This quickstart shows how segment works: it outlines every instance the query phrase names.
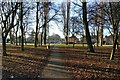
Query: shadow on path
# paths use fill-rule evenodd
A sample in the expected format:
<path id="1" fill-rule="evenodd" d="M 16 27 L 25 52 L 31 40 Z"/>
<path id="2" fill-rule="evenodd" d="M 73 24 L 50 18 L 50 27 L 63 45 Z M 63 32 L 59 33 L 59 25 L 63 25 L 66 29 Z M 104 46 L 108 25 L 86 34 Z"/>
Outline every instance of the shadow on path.
<path id="1" fill-rule="evenodd" d="M 42 73 L 41 77 L 44 78 L 71 78 L 70 73 L 69 74 L 65 67 L 63 61 L 62 63 L 61 53 L 57 53 L 54 51 L 58 51 L 58 47 L 56 46 L 54 46 L 52 50 L 53 53 L 51 53 L 49 58 L 47 66 L 45 67 Z"/>

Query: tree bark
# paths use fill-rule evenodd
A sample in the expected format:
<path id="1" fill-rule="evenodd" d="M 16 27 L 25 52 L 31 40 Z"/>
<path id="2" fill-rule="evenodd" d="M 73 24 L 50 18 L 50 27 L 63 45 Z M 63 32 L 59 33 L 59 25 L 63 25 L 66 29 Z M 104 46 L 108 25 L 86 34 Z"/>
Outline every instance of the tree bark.
<path id="1" fill-rule="evenodd" d="M 70 11 L 70 4 L 69 0 L 67 0 L 67 20 L 66 25 L 67 23 L 66 28 L 66 38 L 65 36 L 66 40 L 66 45 L 70 44 L 67 42 L 69 42 L 68 39 L 68 35 L 69 29 L 68 31 L 69 27 L 69 23 Z"/>
<path id="2" fill-rule="evenodd" d="M 117 46 L 118 34 L 119 24 L 120 20 L 119 16 L 120 18 L 120 12 L 119 14 L 120 8 L 117 6 L 120 6 L 120 4 L 118 3 L 114 4 L 116 3 L 113 3 L 109 2 L 110 14 L 109 12 L 110 22 L 113 28 L 114 33 L 113 31 L 114 34 L 113 39 L 113 46 L 110 57 L 110 60 L 113 60 L 114 58 L 115 51 Z"/>
<path id="3" fill-rule="evenodd" d="M 18 23 L 15 34 L 16 36 L 16 46 L 18 46 L 18 34 L 17 36 L 19 25 L 19 20 Z"/>
<path id="4" fill-rule="evenodd" d="M 27 38 L 24 32 L 24 42 L 26 46 L 27 44 Z"/>
<path id="5" fill-rule="evenodd" d="M 7 56 L 6 49 L 6 38 L 4 37 L 2 37 L 2 42 L 3 52 L 3 56 Z"/>
<path id="6" fill-rule="evenodd" d="M 45 14 L 44 21 L 45 19 L 44 28 L 44 45 L 46 45 L 46 40 L 47 32 L 46 34 L 47 22 L 47 18 Z"/>
<path id="7" fill-rule="evenodd" d="M 19 47 L 21 44 L 21 40 L 20 29 L 19 32 Z"/>
<path id="8" fill-rule="evenodd" d="M 43 31 L 41 34 L 41 45 L 42 47 L 43 37 Z"/>
<path id="9" fill-rule="evenodd" d="M 83 20 L 84 26 L 86 37 L 86 39 L 88 47 L 88 51 L 90 52 L 94 52 L 94 50 L 92 44 L 91 38 L 88 26 L 87 17 L 87 13 L 86 4 L 86 0 L 83 0 L 82 4 L 83 12 Z"/>
<path id="10" fill-rule="evenodd" d="M 44 36 L 44 45 L 46 45 L 47 31 L 46 33 L 47 29 L 47 22 L 48 18 L 49 6 L 50 3 L 48 2 L 44 2 L 43 4 L 44 10 L 43 8 L 44 16 L 44 22 L 43 26 L 44 32 L 43 30 Z"/>
<path id="11" fill-rule="evenodd" d="M 99 40 L 98 29 L 97 32 L 97 47 L 99 46 L 98 43 L 99 45 Z"/>
<path id="12" fill-rule="evenodd" d="M 9 34 L 10 38 L 10 44 L 13 44 L 13 37 L 12 30 L 10 30 L 10 36 Z"/>
<path id="13" fill-rule="evenodd" d="M 116 28 L 114 31 L 114 39 L 112 51 L 110 56 L 110 60 L 113 60 L 114 59 L 114 55 L 116 48 L 117 43 L 118 31 Z"/>
<path id="14" fill-rule="evenodd" d="M 119 48 L 118 37 L 117 39 L 117 45 L 116 49 L 120 49 Z"/>
<path id="15" fill-rule="evenodd" d="M 38 41 L 38 22 L 39 24 L 38 17 L 38 12 L 39 2 L 37 2 L 37 6 L 36 17 L 36 27 L 35 40 L 35 47 L 37 47 Z"/>
<path id="16" fill-rule="evenodd" d="M 103 26 L 102 25 L 98 28 L 100 28 L 99 31 L 99 46 L 102 46 L 103 44 Z"/>
<path id="17" fill-rule="evenodd" d="M 16 34 L 16 46 L 18 46 L 17 35 L 17 31 Z"/>
<path id="18" fill-rule="evenodd" d="M 24 51 L 24 29 L 22 23 L 23 25 L 23 10 L 22 6 L 23 2 L 21 2 L 21 19 L 20 17 L 21 21 L 21 26 L 20 24 L 21 32 L 21 50 Z"/>
<path id="19" fill-rule="evenodd" d="M 66 42 L 66 44 L 67 46 L 69 41 L 68 40 L 68 36 L 66 34 L 65 38 Z"/>

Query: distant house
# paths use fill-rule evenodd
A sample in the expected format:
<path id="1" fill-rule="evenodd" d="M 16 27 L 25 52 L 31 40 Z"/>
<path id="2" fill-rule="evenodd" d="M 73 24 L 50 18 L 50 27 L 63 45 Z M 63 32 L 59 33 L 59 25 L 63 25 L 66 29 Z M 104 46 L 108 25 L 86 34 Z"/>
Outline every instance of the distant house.
<path id="1" fill-rule="evenodd" d="M 91 39 L 92 43 L 96 43 L 97 41 L 97 36 L 91 36 Z M 83 43 L 87 43 L 86 38 L 85 36 L 84 36 L 80 38 L 80 42 Z"/>
<path id="2" fill-rule="evenodd" d="M 87 37 L 83 36 L 80 38 L 80 42 L 83 43 L 87 43 L 86 38 Z"/>
<path id="3" fill-rule="evenodd" d="M 110 45 L 114 44 L 113 43 L 113 35 L 108 35 L 110 36 L 105 36 L 105 44 Z M 118 36 L 118 44 L 120 44 L 120 33 Z"/>
<path id="4" fill-rule="evenodd" d="M 68 42 L 71 43 L 78 43 L 79 41 L 79 40 L 76 36 L 72 35 L 72 36 L 68 38 Z"/>
<path id="5" fill-rule="evenodd" d="M 111 35 L 107 36 L 105 36 L 105 44 L 108 45 L 112 45 L 113 41 L 113 36 Z"/>

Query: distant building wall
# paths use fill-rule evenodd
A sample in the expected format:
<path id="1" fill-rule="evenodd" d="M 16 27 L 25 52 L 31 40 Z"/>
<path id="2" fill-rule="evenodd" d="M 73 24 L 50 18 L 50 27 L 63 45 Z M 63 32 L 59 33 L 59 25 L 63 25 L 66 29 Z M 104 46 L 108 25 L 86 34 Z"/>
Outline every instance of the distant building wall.
<path id="1" fill-rule="evenodd" d="M 2 43 L 2 38 L 0 36 L 0 43 Z"/>
<path id="2" fill-rule="evenodd" d="M 79 40 L 76 36 L 72 36 L 68 38 L 68 42 L 71 43 L 78 43 L 79 41 Z"/>
<path id="3" fill-rule="evenodd" d="M 113 43 L 113 36 L 111 35 L 107 36 L 105 38 L 105 44 L 110 45 L 114 44 Z M 118 44 L 120 44 L 120 34 L 118 37 Z"/>

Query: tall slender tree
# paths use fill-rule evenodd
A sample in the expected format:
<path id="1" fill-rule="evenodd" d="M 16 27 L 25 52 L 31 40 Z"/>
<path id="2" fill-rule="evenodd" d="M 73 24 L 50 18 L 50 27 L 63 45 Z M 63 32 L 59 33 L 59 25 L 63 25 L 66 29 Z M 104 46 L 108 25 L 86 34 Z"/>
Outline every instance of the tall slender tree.
<path id="1" fill-rule="evenodd" d="M 38 25 L 39 21 L 38 16 L 38 12 L 39 2 L 37 2 L 37 6 L 36 17 L 36 27 L 35 40 L 35 47 L 37 47 L 38 41 Z"/>
<path id="2" fill-rule="evenodd" d="M 64 27 L 64 33 L 65 37 L 66 45 L 68 45 L 68 37 L 69 31 L 69 27 L 70 13 L 70 0 L 66 0 L 66 4 L 64 3 L 63 2 L 61 6 L 62 10 L 63 21 Z"/>
<path id="3" fill-rule="evenodd" d="M 69 30 L 69 26 L 70 14 L 70 0 L 67 0 L 67 15 L 66 28 L 66 38 L 65 36 L 66 40 L 66 44 L 68 44 L 68 38 Z"/>
<path id="4" fill-rule="evenodd" d="M 43 28 L 44 40 L 44 45 L 46 45 L 47 33 L 47 29 L 48 23 L 47 25 L 48 21 L 48 16 L 50 3 L 49 0 L 47 2 L 43 2 L 43 6 L 44 18 Z"/>
<path id="5" fill-rule="evenodd" d="M 23 21 L 23 2 L 20 3 L 21 7 L 20 9 L 21 13 L 20 16 L 21 14 L 20 19 L 20 23 L 21 35 L 21 50 L 24 51 L 24 34 Z"/>
<path id="6" fill-rule="evenodd" d="M 16 40 L 15 43 L 16 41 L 16 46 L 18 46 L 18 31 L 19 25 L 19 21 L 17 21 L 17 24 L 15 34 Z M 19 19 L 18 18 L 18 20 L 19 20 Z"/>
<path id="7" fill-rule="evenodd" d="M 99 26 L 98 27 L 100 28 L 98 29 L 98 37 L 99 37 L 99 46 L 102 46 L 103 45 L 103 28 L 104 28 L 104 23 L 105 23 L 105 20 L 103 19 L 102 18 L 105 18 L 105 12 L 104 12 L 105 3 L 101 2 L 99 6 L 100 6 L 99 13 L 98 15 L 101 16 L 99 17 Z M 101 18 L 101 17 L 103 17 Z"/>
<path id="8" fill-rule="evenodd" d="M 93 52 L 94 52 L 94 50 L 92 44 L 91 38 L 88 26 L 87 17 L 87 11 L 86 4 L 86 0 L 83 0 L 82 5 L 83 10 L 82 8 L 83 12 L 83 22 L 86 36 L 86 39 L 89 51 L 88 49 L 88 51 Z"/>

